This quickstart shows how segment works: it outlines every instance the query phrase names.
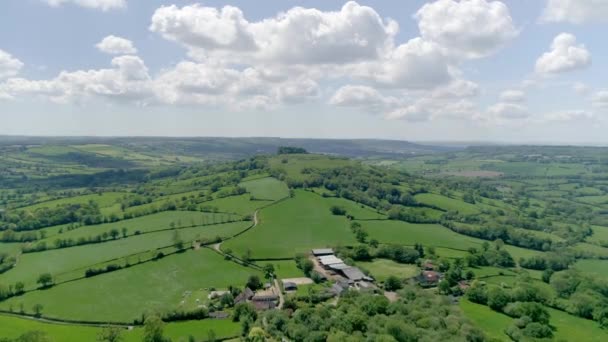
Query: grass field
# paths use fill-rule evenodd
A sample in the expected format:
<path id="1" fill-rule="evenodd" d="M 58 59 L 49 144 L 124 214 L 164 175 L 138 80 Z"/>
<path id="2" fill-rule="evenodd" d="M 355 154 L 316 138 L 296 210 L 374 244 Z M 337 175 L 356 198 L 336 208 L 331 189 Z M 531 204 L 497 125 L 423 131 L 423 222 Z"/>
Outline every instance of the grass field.
<path id="1" fill-rule="evenodd" d="M 29 289 L 35 286 L 35 281 L 41 273 L 48 272 L 57 278 L 56 281 L 63 281 L 83 275 L 86 268 L 95 264 L 137 253 L 171 245 L 173 244 L 173 231 L 154 232 L 103 243 L 66 248 L 35 253 L 23 254 L 19 259 L 17 266 L 0 276 L 0 281 L 10 283 L 17 281 L 23 281 Z M 219 225 L 179 229 L 178 231 L 182 240 L 186 242 L 199 238 L 213 238 L 219 235 L 224 237 L 231 236 L 241 231 L 248 226 L 250 222 L 236 222 Z"/>
<path id="2" fill-rule="evenodd" d="M 43 315 L 47 317 L 93 321 L 130 322 L 149 310 L 162 310 L 179 308 L 184 292 L 213 287 L 225 288 L 230 285 L 241 286 L 245 283 L 248 276 L 258 272 L 225 260 L 219 255 L 208 249 L 202 249 L 195 251 L 190 251 L 166 257 L 160 260 L 105 274 L 56 286 L 47 290 L 30 292 L 23 296 L 13 298 L 0 304 L 1 309 L 18 308 L 22 302 L 27 313 L 36 303 L 44 306 Z"/>
<path id="3" fill-rule="evenodd" d="M 270 164 L 272 168 L 277 168 L 285 170 L 290 177 L 297 179 L 306 179 L 308 176 L 301 171 L 307 168 L 322 169 L 333 168 L 351 165 L 355 162 L 344 158 L 332 157 L 311 154 L 309 155 L 283 155 L 271 158 L 270 159 Z"/>
<path id="4" fill-rule="evenodd" d="M 464 214 L 475 214 L 479 212 L 479 208 L 473 204 L 467 203 L 459 199 L 455 199 L 440 195 L 428 193 L 419 194 L 414 197 L 416 201 L 424 204 L 431 205 L 435 206 L 447 211 L 458 211 Z"/>
<path id="5" fill-rule="evenodd" d="M 294 197 L 260 211 L 259 216 L 260 221 L 259 225 L 236 238 L 223 244 L 222 249 L 231 249 L 236 255 L 241 256 L 249 249 L 252 253 L 252 258 L 278 258 L 282 257 L 289 258 L 300 252 L 306 252 L 313 248 L 318 248 L 332 246 L 340 244 L 352 244 L 356 241 L 350 230 L 348 220 L 343 216 L 332 215 L 330 211 L 331 203 L 326 201 L 318 195 L 305 191 L 297 190 Z"/>
<path id="6" fill-rule="evenodd" d="M 289 190 L 286 184 L 276 179 L 271 177 L 263 178 L 240 183 L 242 184 L 239 185 L 245 187 L 250 194 L 256 199 L 269 200 L 278 200 L 285 197 L 289 196 Z"/>
<path id="7" fill-rule="evenodd" d="M 578 270 L 587 273 L 599 276 L 604 278 L 608 280 L 608 260 L 588 259 L 584 259 L 586 260 L 581 260 L 577 261 L 574 267 Z"/>
<path id="8" fill-rule="evenodd" d="M 386 215 L 379 213 L 374 209 L 358 203 L 346 199 L 333 197 L 327 198 L 318 198 L 331 206 L 338 206 L 343 208 L 346 210 L 347 214 L 352 216 L 356 219 L 387 219 Z"/>
<path id="9" fill-rule="evenodd" d="M 587 196 L 577 197 L 576 200 L 577 201 L 594 205 L 597 205 L 608 204 L 608 195 L 602 195 L 600 196 Z"/>
<path id="10" fill-rule="evenodd" d="M 468 318 L 486 333 L 489 337 L 503 341 L 510 341 L 510 339 L 504 332 L 512 323 L 512 318 L 492 310 L 488 306 L 473 303 L 463 298 L 460 301 L 460 307 Z"/>
<path id="11" fill-rule="evenodd" d="M 419 243 L 425 246 L 445 247 L 465 250 L 470 247 L 478 247 L 484 242 L 482 240 L 458 234 L 443 226 L 435 224 L 416 224 L 399 221 L 386 220 L 388 221 L 359 221 L 362 225 L 368 231 L 370 238 L 374 238 L 382 243 L 393 244 L 412 245 Z"/>
<path id="12" fill-rule="evenodd" d="M 604 226 L 600 226 L 594 225 L 596 226 L 592 226 L 593 233 L 594 234 L 587 238 L 587 241 L 594 242 L 600 242 L 605 241 L 603 242 L 608 242 L 608 227 Z"/>
<path id="13" fill-rule="evenodd" d="M 258 262 L 262 266 L 268 263 L 274 265 L 276 277 L 280 279 L 287 278 L 296 278 L 305 276 L 303 272 L 299 268 L 298 269 L 294 260 L 287 260 L 285 261 L 280 261 Z"/>
<path id="14" fill-rule="evenodd" d="M 374 278 L 379 281 L 385 281 L 389 276 L 393 275 L 402 279 L 408 279 L 416 276 L 420 274 L 420 269 L 416 265 L 402 264 L 397 263 L 391 260 L 383 259 L 376 259 L 370 262 L 357 262 L 357 265 L 369 271 Z"/>
<path id="15" fill-rule="evenodd" d="M 8 316 L 0 316 L 0 337 L 13 339 L 26 332 L 34 330 L 45 332 L 51 340 L 48 342 L 73 342 L 96 341 L 101 328 L 78 325 L 69 325 L 44 323 L 32 320 Z M 240 325 L 229 320 L 209 320 L 179 322 L 166 324 L 164 330 L 165 336 L 170 338 L 174 341 L 185 341 L 189 336 L 193 336 L 198 339 L 207 339 L 209 331 L 213 330 L 218 338 L 225 338 L 238 335 L 240 331 Z M 143 337 L 143 328 L 138 327 L 130 331 L 125 329 L 122 334 L 123 342 L 140 342 Z"/>
<path id="16" fill-rule="evenodd" d="M 118 203 L 122 198 L 130 195 L 131 194 L 120 192 L 105 192 L 101 194 L 92 194 L 70 197 L 47 201 L 24 207 L 18 209 L 22 210 L 33 211 L 40 208 L 52 208 L 66 204 L 84 204 L 92 201 L 98 204 L 102 214 L 107 215 L 112 213 L 119 214 L 120 206 Z"/>
<path id="17" fill-rule="evenodd" d="M 46 228 L 47 238 L 40 241 L 45 241 L 51 246 L 57 238 L 66 239 L 72 239 L 76 240 L 81 237 L 89 237 L 108 232 L 113 229 L 120 231 L 122 237 L 122 228 L 127 228 L 127 235 L 133 235 L 136 231 L 140 231 L 141 233 L 169 229 L 173 226 L 177 228 L 198 225 L 207 225 L 225 222 L 231 219 L 235 220 L 241 218 L 235 215 L 232 215 L 196 212 L 190 211 L 168 211 L 116 222 L 98 225 L 82 226 L 76 229 L 69 231 L 66 229 L 66 225 L 55 227 Z M 63 234 L 58 234 L 59 228 L 63 228 Z"/>
<path id="18" fill-rule="evenodd" d="M 241 215 L 247 215 L 252 214 L 257 209 L 272 203 L 272 201 L 262 200 L 250 200 L 251 194 L 243 194 L 243 195 L 227 197 L 201 203 L 198 208 L 217 208 L 217 210 L 221 212 L 234 213 Z"/>

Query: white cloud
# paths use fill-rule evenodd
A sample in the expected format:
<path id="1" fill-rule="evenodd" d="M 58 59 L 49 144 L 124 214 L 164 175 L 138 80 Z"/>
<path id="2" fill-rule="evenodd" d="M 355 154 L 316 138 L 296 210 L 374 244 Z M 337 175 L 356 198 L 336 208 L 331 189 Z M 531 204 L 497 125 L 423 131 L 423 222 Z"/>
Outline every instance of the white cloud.
<path id="1" fill-rule="evenodd" d="M 373 81 L 382 86 L 389 87 L 414 89 L 419 88 L 433 88 L 437 86 L 449 83 L 453 78 L 448 61 L 441 51 L 438 45 L 424 40 L 420 38 L 415 38 L 395 48 L 386 58 L 369 62 L 357 64 L 353 66 L 350 72 L 355 76 L 360 78 Z"/>
<path id="2" fill-rule="evenodd" d="M 556 122 L 564 122 L 577 121 L 590 120 L 595 118 L 595 116 L 592 112 L 584 110 L 566 110 L 562 111 L 552 112 L 544 115 L 543 121 Z"/>
<path id="3" fill-rule="evenodd" d="M 592 88 L 586 84 L 581 82 L 575 82 L 572 86 L 572 88 L 577 94 L 582 95 L 587 95 L 591 92 Z"/>
<path id="4" fill-rule="evenodd" d="M 593 95 L 592 99 L 592 103 L 594 107 L 603 108 L 608 108 L 608 90 L 600 90 Z"/>
<path id="5" fill-rule="evenodd" d="M 386 110 L 388 108 L 395 107 L 400 103 L 396 98 L 382 95 L 379 91 L 372 87 L 359 85 L 346 85 L 337 90 L 329 101 L 330 104 L 343 107 L 353 107 L 358 108 L 372 112 L 378 112 Z"/>
<path id="6" fill-rule="evenodd" d="M 130 40 L 112 35 L 108 35 L 110 36 L 105 37 L 102 41 L 95 45 L 98 50 L 105 53 L 118 55 L 125 54 L 136 54 L 137 50 L 133 44 Z"/>
<path id="7" fill-rule="evenodd" d="M 543 22 L 567 22 L 577 24 L 582 24 L 588 22 L 608 22 L 608 0 L 548 0 L 540 19 Z"/>
<path id="8" fill-rule="evenodd" d="M 151 96 L 150 79 L 147 68 L 142 60 L 135 56 L 122 56 L 112 59 L 112 69 L 106 69 L 70 72 L 64 71 L 52 80 L 30 80 L 19 78 L 9 78 L 3 86 L 3 91 L 13 97 L 24 95 L 42 96 L 58 103 L 76 102 L 95 97 L 100 97 L 122 101 L 135 102 L 139 104 L 145 103 Z"/>
<path id="9" fill-rule="evenodd" d="M 520 90 L 506 90 L 502 92 L 501 93 L 499 97 L 500 97 L 501 102 L 514 103 L 526 102 L 525 101 L 526 97 L 524 92 Z"/>
<path id="10" fill-rule="evenodd" d="M 126 0 L 41 0 L 52 6 L 56 7 L 68 3 L 87 8 L 94 9 L 98 9 L 104 11 L 108 11 L 113 9 L 117 9 L 124 8 L 128 5 Z"/>
<path id="11" fill-rule="evenodd" d="M 435 42 L 445 48 L 447 54 L 468 58 L 481 58 L 494 53 L 518 35 L 518 31 L 515 27 L 507 6 L 500 1 L 470 0 L 455 1 L 451 0 L 439 0 L 425 5 L 415 14 L 422 37 L 426 40 Z"/>
<path id="12" fill-rule="evenodd" d="M 567 33 L 561 33 L 555 37 L 551 45 L 551 51 L 547 52 L 540 56 L 536 62 L 535 69 L 537 73 L 543 74 L 560 73 L 585 68 L 591 65 L 591 55 L 583 44 L 578 44 L 574 35 Z"/>
<path id="13" fill-rule="evenodd" d="M 151 31 L 159 33 L 165 38 L 179 43 L 189 48 L 193 56 L 205 56 L 219 54 L 225 57 L 240 58 L 240 61 L 254 59 L 260 61 L 287 64 L 338 64 L 377 58 L 389 47 L 398 30 L 398 24 L 391 20 L 383 20 L 372 8 L 360 5 L 352 1 L 345 4 L 339 12 L 324 12 L 319 10 L 296 7 L 274 17 L 255 22 L 249 22 L 238 7 L 226 6 L 221 9 L 206 7 L 197 4 L 180 8 L 174 5 L 157 9 L 152 18 Z"/>
<path id="14" fill-rule="evenodd" d="M 14 57 L 10 54 L 0 49 L 0 79 L 1 79 L 17 75 L 23 66 L 24 65 L 21 61 Z"/>
<path id="15" fill-rule="evenodd" d="M 421 122 L 428 121 L 431 117 L 431 113 L 426 109 L 416 104 L 411 105 L 403 107 L 393 110 L 386 115 L 386 119 L 391 120 L 403 120 L 411 122 Z"/>
<path id="16" fill-rule="evenodd" d="M 503 119 L 507 120 L 524 119 L 530 117 L 531 115 L 527 107 L 519 104 L 499 102 L 489 107 L 487 111 L 490 117 L 498 120 Z"/>

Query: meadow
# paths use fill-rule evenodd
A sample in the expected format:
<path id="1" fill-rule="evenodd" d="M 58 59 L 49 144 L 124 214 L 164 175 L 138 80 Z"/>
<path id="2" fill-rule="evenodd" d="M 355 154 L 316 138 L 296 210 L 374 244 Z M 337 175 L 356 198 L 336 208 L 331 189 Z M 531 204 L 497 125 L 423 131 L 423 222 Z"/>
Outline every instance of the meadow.
<path id="1" fill-rule="evenodd" d="M 279 258 L 293 258 L 296 253 L 307 253 L 313 248 L 327 247 L 340 244 L 345 245 L 354 243 L 355 239 L 349 228 L 348 220 L 343 216 L 332 215 L 330 211 L 331 204 L 318 195 L 307 191 L 296 190 L 294 197 L 261 210 L 258 215 L 259 223 L 256 227 L 222 245 L 223 251 L 230 250 L 238 256 L 243 256 L 250 250 L 252 259 Z"/>
<path id="2" fill-rule="evenodd" d="M 221 256 L 209 249 L 204 248 L 199 250 L 192 250 L 165 257 L 157 261 L 151 262 L 77 281 L 57 285 L 49 289 L 30 292 L 22 296 L 13 298 L 0 304 L 2 310 L 17 310 L 22 304 L 26 312 L 30 312 L 35 304 L 43 304 L 45 317 L 87 321 L 130 322 L 141 317 L 142 314 L 154 310 L 178 309 L 186 291 L 194 291 L 198 289 L 226 288 L 230 285 L 243 286 L 250 274 L 260 274 L 254 270 L 226 260 Z"/>
<path id="3" fill-rule="evenodd" d="M 371 275 L 377 280 L 381 282 L 385 281 L 388 277 L 393 276 L 404 279 L 412 278 L 420 274 L 420 270 L 416 265 L 400 264 L 391 260 L 383 259 L 377 259 L 368 262 L 360 261 L 356 265 L 370 272 Z"/>

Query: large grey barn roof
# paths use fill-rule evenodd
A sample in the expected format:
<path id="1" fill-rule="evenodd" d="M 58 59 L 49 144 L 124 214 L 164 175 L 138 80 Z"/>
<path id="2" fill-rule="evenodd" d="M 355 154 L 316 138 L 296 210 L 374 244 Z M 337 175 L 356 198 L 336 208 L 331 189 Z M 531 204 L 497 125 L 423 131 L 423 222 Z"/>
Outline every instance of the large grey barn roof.
<path id="1" fill-rule="evenodd" d="M 319 249 L 314 249 L 312 250 L 312 254 L 316 256 L 325 255 L 330 255 L 334 254 L 334 253 L 333 249 L 329 248 L 321 248 Z"/>
<path id="2" fill-rule="evenodd" d="M 359 269 L 355 267 L 351 267 L 349 268 L 343 269 L 342 272 L 347 278 L 351 280 L 356 281 L 360 280 L 366 277 L 364 273 Z"/>

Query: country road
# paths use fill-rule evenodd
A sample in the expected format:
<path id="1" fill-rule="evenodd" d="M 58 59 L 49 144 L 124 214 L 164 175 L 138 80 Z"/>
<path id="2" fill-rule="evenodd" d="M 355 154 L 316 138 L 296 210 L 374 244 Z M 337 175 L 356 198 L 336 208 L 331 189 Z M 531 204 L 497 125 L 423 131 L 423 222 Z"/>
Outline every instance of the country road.
<path id="1" fill-rule="evenodd" d="M 258 222 L 258 215 L 259 209 L 255 211 L 253 217 L 253 224 L 251 227 L 247 228 L 247 230 L 251 229 L 257 226 Z M 221 245 L 223 242 L 228 240 L 232 238 L 232 237 L 220 242 L 213 245 L 212 246 L 213 249 L 222 254 L 223 254 L 221 250 Z"/>

